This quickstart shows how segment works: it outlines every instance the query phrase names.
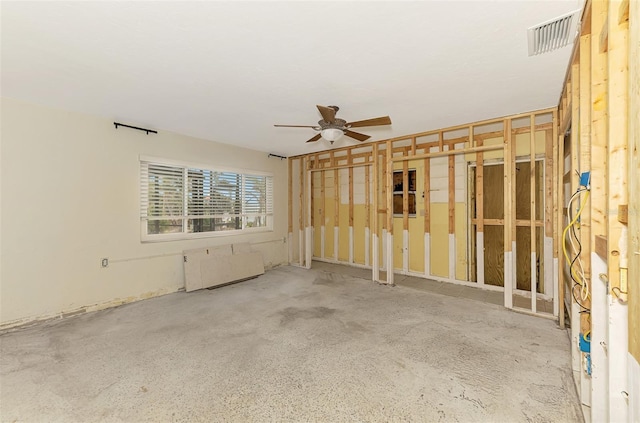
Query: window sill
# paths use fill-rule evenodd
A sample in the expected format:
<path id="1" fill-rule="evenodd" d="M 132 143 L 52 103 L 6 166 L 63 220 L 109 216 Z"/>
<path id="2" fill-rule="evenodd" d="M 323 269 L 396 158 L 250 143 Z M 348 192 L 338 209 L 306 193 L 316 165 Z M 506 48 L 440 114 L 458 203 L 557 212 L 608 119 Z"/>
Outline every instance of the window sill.
<path id="1" fill-rule="evenodd" d="M 155 235 L 141 234 L 141 243 L 150 243 L 174 241 L 179 241 L 208 238 L 213 238 L 233 236 L 239 236 L 257 233 L 273 232 L 273 228 L 250 228 L 242 230 L 221 231 L 213 232 L 184 233 L 159 234 Z"/>

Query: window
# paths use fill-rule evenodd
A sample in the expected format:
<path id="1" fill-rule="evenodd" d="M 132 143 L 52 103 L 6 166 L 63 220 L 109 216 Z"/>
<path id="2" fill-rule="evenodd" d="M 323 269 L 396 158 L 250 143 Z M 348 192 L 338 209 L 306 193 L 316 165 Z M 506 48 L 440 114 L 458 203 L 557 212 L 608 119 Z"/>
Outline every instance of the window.
<path id="1" fill-rule="evenodd" d="M 393 172 L 393 183 L 394 187 L 393 198 L 393 212 L 396 217 L 403 216 L 403 192 L 404 188 L 403 183 L 404 179 L 402 170 Z M 416 217 L 416 169 L 408 169 L 408 208 L 407 212 L 410 217 Z"/>
<path id="2" fill-rule="evenodd" d="M 232 234 L 244 231 L 272 230 L 273 222 L 273 176 L 259 173 L 240 173 L 232 171 L 200 168 L 187 165 L 162 163 L 141 159 L 141 215 L 142 239 L 146 241 Z"/>

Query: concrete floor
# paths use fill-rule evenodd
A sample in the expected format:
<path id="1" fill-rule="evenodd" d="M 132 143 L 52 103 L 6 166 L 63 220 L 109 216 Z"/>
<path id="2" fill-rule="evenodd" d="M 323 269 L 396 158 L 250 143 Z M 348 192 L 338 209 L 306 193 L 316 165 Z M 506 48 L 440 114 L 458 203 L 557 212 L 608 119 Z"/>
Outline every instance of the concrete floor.
<path id="1" fill-rule="evenodd" d="M 6 422 L 169 421 L 298 421 L 557 422 L 582 422 L 582 416 L 572 380 L 568 339 L 553 321 L 507 311 L 503 307 L 466 298 L 456 298 L 403 286 L 386 287 L 343 273 L 323 264 L 310 271 L 293 267 L 280 267 L 252 280 L 217 289 L 173 294 L 111 309 L 25 327 L 0 334 L 0 388 L 1 420 Z"/>
<path id="2" fill-rule="evenodd" d="M 395 273 L 394 278 L 394 284 L 444 295 L 471 299 L 498 305 L 504 305 L 504 296 L 503 292 L 484 289 L 471 286 L 430 280 L 420 277 L 402 275 Z M 320 270 L 337 271 L 348 275 L 365 279 L 372 279 L 372 271 L 369 269 L 325 262 L 315 261 L 312 268 Z M 536 305 L 538 313 L 553 318 L 553 301 L 538 298 Z M 531 298 L 515 294 L 512 297 L 514 307 L 518 307 L 524 310 L 531 310 Z M 381 272 L 381 280 L 386 279 L 386 272 Z"/>

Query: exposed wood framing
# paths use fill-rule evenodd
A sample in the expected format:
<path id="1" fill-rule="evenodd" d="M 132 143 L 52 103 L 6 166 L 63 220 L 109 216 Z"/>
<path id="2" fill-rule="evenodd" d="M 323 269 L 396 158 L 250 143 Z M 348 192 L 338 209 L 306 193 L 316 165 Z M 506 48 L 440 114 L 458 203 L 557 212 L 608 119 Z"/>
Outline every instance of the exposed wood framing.
<path id="1" fill-rule="evenodd" d="M 424 195 L 423 193 L 424 201 L 424 233 L 430 233 L 430 223 L 431 219 L 430 206 L 430 183 L 431 179 L 430 174 L 430 158 L 423 158 L 424 166 Z"/>
<path id="2" fill-rule="evenodd" d="M 640 45 L 640 2 L 633 0 L 627 6 L 627 18 L 629 22 L 629 58 L 628 117 L 628 151 L 629 155 L 628 170 L 629 193 L 637 193 L 629 196 L 628 252 L 629 256 L 628 269 L 628 280 L 637 282 L 628 286 L 628 351 L 640 364 L 640 283 L 636 283 L 640 280 L 640 196 L 636 194 L 640 192 L 640 121 L 635 117 L 640 116 L 640 50 L 634 46 Z"/>
<path id="3" fill-rule="evenodd" d="M 305 180 L 305 158 L 301 157 L 299 161 L 300 162 L 299 169 L 299 202 L 299 230 L 302 231 L 304 230 L 304 209 L 305 211 L 304 202 L 304 196 L 305 188 L 304 184 Z"/>
<path id="4" fill-rule="evenodd" d="M 317 200 L 318 199 L 315 199 L 313 195 L 311 195 L 310 202 L 311 213 L 310 216 L 310 225 L 313 229 L 315 220 L 314 215 L 315 217 L 315 212 L 314 212 Z M 312 194 L 315 188 L 313 175 L 311 173 L 310 178 L 310 188 Z M 314 157 L 313 162 L 309 162 L 310 169 L 318 160 L 318 155 L 317 153 Z"/>
<path id="5" fill-rule="evenodd" d="M 536 221 L 536 194 L 537 196 L 536 184 L 535 135 L 533 128 L 535 128 L 535 116 L 533 113 L 530 117 L 530 126 L 532 129 L 530 132 L 530 193 L 530 235 L 531 239 L 530 243 L 531 271 L 531 280 L 530 284 L 531 292 L 531 311 L 536 314 L 537 310 L 537 253 L 536 230 L 535 219 Z"/>
<path id="6" fill-rule="evenodd" d="M 551 238 L 553 237 L 553 203 L 554 199 L 553 170 L 554 166 L 553 147 L 553 140 L 558 139 L 557 128 L 553 131 L 545 131 L 545 177 L 544 206 L 545 204 L 544 216 L 545 228 L 544 233 L 546 237 Z M 545 266 L 550 264 L 545 263 Z"/>
<path id="7" fill-rule="evenodd" d="M 349 205 L 349 226 L 353 228 L 354 222 L 354 201 L 353 172 L 353 163 L 351 154 L 351 150 L 347 150 L 347 164 L 349 165 L 348 170 L 348 183 Z"/>
<path id="8" fill-rule="evenodd" d="M 616 288 L 626 292 L 628 287 L 620 287 L 620 273 L 621 262 L 626 269 L 627 263 L 626 246 L 619 246 L 617 240 L 621 239 L 624 225 L 613 210 L 620 210 L 620 206 L 628 204 L 628 190 L 627 181 L 628 173 L 627 162 L 628 152 L 627 148 L 628 132 L 628 61 L 629 57 L 628 32 L 628 15 L 629 5 L 621 2 L 620 6 L 614 10 L 609 10 L 608 23 L 608 84 L 607 88 L 608 98 L 607 102 L 609 122 L 608 129 L 608 167 L 607 172 L 608 184 L 607 208 L 610 212 L 608 216 L 607 229 L 607 237 L 609 241 L 607 256 L 610 294 L 615 295 Z M 618 2 L 611 2 L 612 7 Z"/>
<path id="9" fill-rule="evenodd" d="M 629 22 L 629 0 L 624 0 L 620 2 L 620 3 L 618 11 L 618 24 L 622 24 L 626 22 Z"/>
<path id="10" fill-rule="evenodd" d="M 512 272 L 511 274 L 512 280 L 510 281 L 511 293 L 517 289 L 517 243 L 517 230 L 516 215 L 517 205 L 516 190 L 517 186 L 516 169 L 516 163 L 517 145 L 516 138 L 512 133 L 512 122 L 510 119 L 507 124 L 505 121 L 505 129 L 508 125 L 509 132 L 509 137 L 508 141 L 512 147 L 510 150 L 510 159 L 505 161 L 505 166 L 508 167 L 511 177 L 509 197 L 511 206 L 509 219 L 505 218 L 505 225 L 510 225 L 511 227 L 510 233 L 512 248 L 511 246 L 512 256 Z"/>
<path id="11" fill-rule="evenodd" d="M 449 217 L 448 224 L 448 230 L 449 234 L 455 234 L 455 155 L 449 155 L 448 158 L 448 213 Z"/>
<path id="12" fill-rule="evenodd" d="M 591 163 L 591 60 L 591 35 L 589 33 L 580 37 L 580 95 L 579 126 L 580 136 L 579 153 L 580 157 L 579 162 L 579 172 L 589 171 Z M 583 252 L 581 255 L 585 278 L 585 283 L 590 286 L 591 264 L 591 259 L 590 254 L 592 242 L 591 241 L 591 230 L 590 210 L 589 203 L 587 203 L 580 217 L 580 232 L 579 236 Z M 586 333 L 590 328 L 589 315 L 583 314 L 580 320 L 580 333 Z M 583 302 L 583 306 L 590 307 L 590 300 L 588 299 Z"/>
<path id="13" fill-rule="evenodd" d="M 604 236 L 600 235 L 596 235 L 594 238 L 594 250 L 600 257 L 606 261 L 608 256 L 607 251 L 607 238 Z"/>
<path id="14" fill-rule="evenodd" d="M 320 171 L 321 185 L 320 191 L 321 191 L 320 207 L 320 211 L 319 215 L 321 228 L 321 257 L 324 258 L 326 253 L 325 251 L 326 247 L 325 242 L 325 238 L 326 211 L 326 186 L 325 171 Z"/>
<path id="15" fill-rule="evenodd" d="M 386 215 L 382 222 L 382 229 L 385 230 L 387 229 L 387 220 L 388 222 L 387 215 L 387 210 L 390 210 L 386 207 L 387 205 L 387 177 L 388 167 L 385 158 L 388 153 L 387 149 L 384 154 L 378 159 L 383 162 L 382 169 L 382 178 L 381 182 L 382 190 L 382 198 L 384 199 L 384 203 L 385 207 L 381 208 L 378 208 L 378 213 L 382 213 Z M 387 142 L 386 148 L 390 148 L 389 147 L 390 142 Z M 379 207 L 378 205 L 375 207 Z M 378 146 L 378 144 L 375 145 Z M 382 246 L 382 240 L 381 243 Z"/>
<path id="16" fill-rule="evenodd" d="M 365 166 L 364 170 L 365 174 L 364 176 L 365 180 L 364 184 L 365 194 L 365 228 L 370 228 L 370 214 L 371 206 L 370 189 L 371 185 L 370 180 L 370 166 Z"/>
<path id="17" fill-rule="evenodd" d="M 378 211 L 379 207 L 378 188 L 380 186 L 379 175 L 379 165 L 378 144 L 376 143 L 372 145 L 373 151 L 373 166 L 372 168 L 373 176 L 373 229 L 372 233 L 373 239 L 372 258 L 373 256 L 372 265 L 372 278 L 375 282 L 379 281 L 379 276 L 380 238 L 378 220 L 379 215 Z"/>
<path id="18" fill-rule="evenodd" d="M 488 226 L 501 226 L 505 224 L 505 219 L 483 218 L 482 224 Z M 531 227 L 531 220 L 515 219 L 515 227 Z M 534 220 L 535 227 L 544 227 L 545 223 L 544 220 Z M 471 219 L 472 224 L 480 224 L 481 222 L 476 218 Z"/>
<path id="19" fill-rule="evenodd" d="M 422 154 L 418 154 L 414 156 L 409 157 L 410 160 L 436 157 L 449 156 L 461 154 L 474 153 L 480 151 L 490 151 L 499 150 L 504 148 L 504 146 L 500 144 L 495 145 L 467 148 L 452 150 L 446 150 L 442 152 L 426 153 Z M 401 161 L 406 159 L 403 157 L 394 157 L 390 160 L 397 161 Z"/>
<path id="20" fill-rule="evenodd" d="M 431 157 L 447 157 L 447 223 L 449 239 L 449 280 L 455 279 L 455 242 L 453 237 L 456 233 L 456 155 L 471 155 L 477 160 L 476 179 L 471 182 L 476 186 L 479 203 L 472 223 L 482 232 L 486 225 L 505 225 L 505 231 L 508 238 L 504 253 L 513 253 L 504 265 L 509 267 L 505 305 L 512 307 L 512 297 L 516 273 L 514 244 L 516 227 L 527 226 L 536 234 L 544 227 L 543 233 L 547 233 L 547 226 L 551 224 L 548 209 L 551 205 L 545 206 L 545 216 L 532 216 L 528 219 L 515 219 L 515 180 L 516 135 L 529 133 L 529 140 L 536 141 L 536 132 L 545 130 L 549 138 L 559 118 L 555 113 L 552 122 L 535 125 L 535 116 L 554 113 L 555 108 L 541 111 L 524 113 L 507 118 L 500 118 L 469 124 L 363 145 L 345 147 L 329 151 L 304 155 L 303 168 L 310 180 L 305 180 L 303 189 L 310 191 L 311 183 L 321 185 L 314 187 L 323 198 L 322 202 L 303 197 L 302 210 L 314 201 L 317 215 L 306 214 L 302 218 L 326 221 L 326 202 L 332 200 L 326 198 L 326 171 L 334 171 L 334 255 L 338 259 L 338 241 L 340 222 L 340 169 L 348 169 L 349 215 L 348 223 L 350 229 L 357 225 L 374 226 L 372 255 L 373 280 L 379 280 L 379 269 L 387 269 L 386 283 L 393 284 L 394 253 L 401 240 L 404 251 L 408 251 L 409 211 L 409 160 L 422 160 L 424 164 L 422 204 L 416 199 L 416 214 L 424 217 L 424 233 L 428 235 L 431 229 Z M 507 212 L 505 219 L 484 219 L 484 177 L 486 152 L 506 149 L 503 155 L 506 165 L 506 195 L 508 199 L 505 205 Z M 396 162 L 401 162 L 403 186 L 402 199 L 402 238 L 394 234 L 393 197 L 393 170 Z M 365 187 L 365 222 L 356 222 L 354 166 L 364 166 L 366 186 L 373 184 L 373 201 Z M 381 222 L 385 232 L 385 265 L 380 267 L 380 255 L 379 218 L 381 214 L 387 217 Z M 503 123 L 503 130 L 475 134 L 476 126 L 490 123 Z M 429 260 L 430 237 L 425 235 L 425 276 L 431 275 Z M 512 119 L 529 118 L 532 125 L 515 128 L 511 125 Z M 550 151 L 545 152 L 545 171 L 553 166 L 553 160 L 548 160 Z M 490 144 L 484 141 L 491 138 L 503 138 L 504 142 L 497 145 Z M 535 142 L 530 153 L 533 163 L 531 174 L 535 175 Z M 403 259 L 403 272 L 410 272 L 408 254 Z M 534 208 L 538 186 L 534 180 L 532 191 Z M 464 129 L 468 131 L 466 136 L 458 136 L 454 132 Z M 534 234 L 531 249 L 538 248 Z M 320 181 L 310 176 L 320 171 Z M 421 137 L 430 137 L 431 141 L 420 142 Z M 545 139 L 545 146 L 548 151 L 551 143 Z M 346 216 L 342 216 L 342 225 L 347 224 Z M 306 234 L 310 233 L 308 227 L 303 224 Z M 545 183 L 553 177 L 546 174 Z M 385 200 L 379 201 L 380 192 Z M 340 239 L 343 248 L 346 240 Z"/>
<path id="21" fill-rule="evenodd" d="M 591 245 L 596 254 L 601 240 L 607 238 L 607 222 L 608 218 L 607 201 L 608 190 L 607 179 L 608 156 L 607 143 L 608 106 L 607 101 L 607 53 L 600 48 L 599 35 L 606 24 L 608 2 L 604 0 L 593 0 L 592 5 L 591 74 L 591 135 L 590 139 L 591 149 L 591 186 L 590 195 Z M 606 355 L 598 343 L 607 341 L 607 328 L 608 302 L 606 296 L 606 280 L 598 276 L 607 270 L 606 266 L 592 256 L 590 273 L 591 271 L 591 309 L 588 327 L 592 334 L 591 338 L 597 346 L 591 353 L 592 364 L 597 367 L 606 365 Z M 606 416 L 609 401 L 606 397 L 608 388 L 608 379 L 604 370 L 596 375 L 597 383 L 592 383 L 592 418 L 596 421 L 601 421 Z M 606 258 L 606 240 L 604 244 Z M 607 399 L 596 400 L 603 397 Z"/>
<path id="22" fill-rule="evenodd" d="M 403 176 L 403 211 L 402 215 L 403 223 L 403 230 L 408 230 L 409 224 L 409 198 L 408 187 L 409 183 L 408 170 L 408 161 L 403 161 L 402 178 Z"/>
<path id="23" fill-rule="evenodd" d="M 475 180 L 476 188 L 475 194 L 476 200 L 476 231 L 482 233 L 484 230 L 484 164 L 483 151 L 476 151 L 476 176 Z M 481 139 L 476 141 L 478 147 L 482 146 L 483 141 Z M 471 127 L 469 131 L 472 131 Z"/>
<path id="24" fill-rule="evenodd" d="M 553 245 L 554 231 L 553 233 L 554 211 L 553 206 L 554 200 L 553 191 L 554 187 L 553 180 L 553 172 L 555 159 L 553 155 L 553 148 L 554 140 L 558 140 L 558 134 L 557 125 L 554 125 L 554 129 L 550 132 L 546 130 L 545 135 L 545 216 L 544 215 L 545 223 L 545 256 L 544 260 L 545 276 L 545 287 L 552 285 L 554 301 L 554 315 L 558 318 L 560 311 L 563 315 L 563 303 L 561 302 L 560 285 L 553 285 L 554 279 L 554 256 Z M 558 113 L 554 110 L 553 115 L 553 121 L 557 122 Z M 545 288 L 545 294 L 551 294 Z M 547 251 L 546 248 L 551 248 L 551 251 Z M 552 242 L 549 247 L 547 242 Z"/>
<path id="25" fill-rule="evenodd" d="M 554 238 L 554 256 L 557 263 L 556 275 L 558 287 L 559 317 L 559 325 L 561 329 L 565 329 L 565 291 L 563 257 L 561 250 L 564 240 L 559 238 L 563 227 L 563 214 L 564 194 L 563 196 L 564 185 L 563 178 L 559 177 L 564 173 L 564 132 L 554 137 L 553 154 L 554 158 L 553 167 L 553 176 L 555 192 L 553 214 L 557 227 Z M 572 103 L 574 108 L 577 103 Z M 578 132 L 572 129 L 572 133 Z"/>
<path id="26" fill-rule="evenodd" d="M 293 187 L 293 176 L 292 171 L 293 173 L 292 167 L 293 159 L 289 158 L 288 161 L 288 204 L 293 205 L 293 193 L 292 195 Z M 288 207 L 288 233 L 292 233 L 293 229 L 293 207 Z"/>
<path id="27" fill-rule="evenodd" d="M 387 260 L 386 267 L 386 283 L 393 285 L 394 283 L 394 272 L 393 249 L 392 243 L 394 230 L 393 225 L 393 154 L 392 141 L 387 141 L 386 146 L 386 167 L 387 171 L 386 178 L 386 202 L 387 206 L 386 223 L 387 228 L 386 253 Z"/>
<path id="28" fill-rule="evenodd" d="M 500 123 L 507 119 L 516 119 L 530 116 L 532 112 L 527 112 L 518 114 L 475 122 L 470 125 L 469 123 L 445 128 L 437 130 L 423 132 L 379 141 L 372 143 L 364 143 L 360 144 L 356 147 L 351 146 L 338 148 L 329 151 L 333 153 L 345 152 L 350 149 L 357 148 L 361 148 L 376 143 L 380 146 L 390 141 L 393 143 L 399 141 L 411 141 L 412 137 L 416 139 L 433 135 L 437 135 L 441 132 L 444 134 L 462 129 L 468 129 L 469 126 L 477 127 L 493 123 Z M 494 131 L 489 133 L 474 134 L 475 139 L 483 139 L 499 137 L 503 135 L 503 131 Z M 468 136 L 447 139 L 442 141 L 442 146 L 461 143 L 468 142 Z M 426 143 L 416 143 L 416 150 L 426 149 L 435 146 L 440 146 L 440 141 L 435 141 Z M 554 123 L 544 123 L 536 126 L 536 131 L 551 129 Z M 514 135 L 521 134 L 530 132 L 528 127 L 512 129 Z M 536 116 L 552 112 L 557 109 L 555 107 L 535 111 Z M 407 146 L 393 148 L 393 154 L 406 150 L 410 150 L 412 146 Z M 360 153 L 352 155 L 354 159 L 361 156 L 366 156 L 371 153 Z M 298 158 L 305 155 L 299 155 L 290 157 L 294 158 Z M 327 159 L 320 159 L 320 162 L 326 161 Z"/>
<path id="29" fill-rule="evenodd" d="M 608 188 L 606 184 L 606 169 L 608 160 L 607 153 L 607 121 L 608 117 L 607 94 L 607 54 L 600 51 L 598 40 L 592 38 L 591 53 L 591 176 L 591 237 L 598 235 L 607 236 L 606 222 L 607 216 L 607 207 L 606 200 Z M 592 1 L 592 30 L 598 30 L 606 23 L 607 9 L 607 1 Z"/>
<path id="30" fill-rule="evenodd" d="M 514 239 L 512 233 L 513 228 L 511 224 L 513 211 L 512 201 L 513 171 L 512 173 L 509 159 L 515 154 L 515 147 L 512 142 L 511 135 L 511 120 L 507 119 L 504 123 L 504 136 L 503 140 L 504 154 L 504 221 L 505 219 L 504 231 L 504 306 L 508 308 L 513 308 L 513 279 L 512 275 L 515 270 L 513 267 L 514 259 L 513 261 L 512 240 Z"/>
<path id="31" fill-rule="evenodd" d="M 339 216 L 340 194 L 340 190 L 339 171 L 337 167 L 336 168 L 337 162 L 335 155 L 332 151 L 330 154 L 331 161 L 331 165 L 333 168 L 334 176 L 333 180 L 334 188 L 334 225 L 333 229 L 334 233 L 334 244 L 333 251 L 335 260 L 339 259 Z"/>

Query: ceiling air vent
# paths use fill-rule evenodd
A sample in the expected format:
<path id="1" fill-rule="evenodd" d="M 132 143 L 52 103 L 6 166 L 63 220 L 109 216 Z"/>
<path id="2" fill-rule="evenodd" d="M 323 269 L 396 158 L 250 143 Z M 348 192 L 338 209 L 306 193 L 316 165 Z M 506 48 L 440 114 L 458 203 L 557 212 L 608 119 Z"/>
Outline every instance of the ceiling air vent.
<path id="1" fill-rule="evenodd" d="M 578 17 L 577 10 L 570 13 L 532 27 L 528 29 L 528 51 L 530 56 L 546 53 L 565 46 L 573 42 L 576 34 Z"/>

